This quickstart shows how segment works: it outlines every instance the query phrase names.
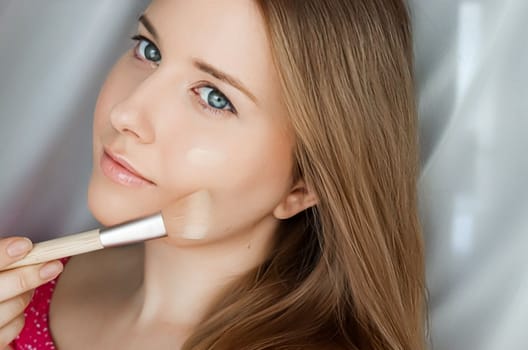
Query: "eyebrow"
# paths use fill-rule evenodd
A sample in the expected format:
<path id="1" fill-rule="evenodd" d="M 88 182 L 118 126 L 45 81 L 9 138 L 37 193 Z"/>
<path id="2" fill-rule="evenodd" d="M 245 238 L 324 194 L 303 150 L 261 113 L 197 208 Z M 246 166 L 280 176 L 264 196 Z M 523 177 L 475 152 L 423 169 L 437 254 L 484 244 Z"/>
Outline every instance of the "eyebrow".
<path id="1" fill-rule="evenodd" d="M 241 81 L 234 77 L 224 72 L 201 60 L 195 59 L 193 63 L 196 68 L 212 76 L 217 79 L 222 81 L 232 86 L 240 91 L 250 98 L 254 103 L 257 103 L 257 99 L 244 85 Z"/>
<path id="2" fill-rule="evenodd" d="M 242 82 L 238 79 L 229 74 L 222 71 L 208 63 L 198 59 L 194 59 L 193 63 L 194 67 L 212 76 L 217 79 L 226 83 L 232 86 L 240 91 L 250 98 L 254 103 L 257 103 L 257 99 Z M 160 41 L 159 36 L 155 28 L 145 14 L 140 14 L 138 21 L 144 25 L 144 26 L 157 41 Z"/>
<path id="3" fill-rule="evenodd" d="M 141 14 L 138 20 L 139 22 L 143 24 L 146 29 L 150 32 L 157 41 L 161 41 L 159 39 L 159 36 L 156 30 L 150 21 L 146 16 L 145 14 Z"/>

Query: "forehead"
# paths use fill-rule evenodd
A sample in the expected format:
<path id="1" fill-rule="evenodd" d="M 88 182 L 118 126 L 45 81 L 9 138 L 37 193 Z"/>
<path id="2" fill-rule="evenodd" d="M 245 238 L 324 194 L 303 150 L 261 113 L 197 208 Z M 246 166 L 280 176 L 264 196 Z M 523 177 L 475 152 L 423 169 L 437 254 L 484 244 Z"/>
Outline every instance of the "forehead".
<path id="1" fill-rule="evenodd" d="M 263 19 L 253 0 L 154 0 L 144 12 L 155 28 L 160 38 L 158 44 L 162 53 L 163 60 L 167 63 L 173 60 L 190 62 L 194 59 L 200 59 L 238 78 L 256 95 L 258 100 L 269 98 L 269 88 L 276 90 L 275 74 Z"/>

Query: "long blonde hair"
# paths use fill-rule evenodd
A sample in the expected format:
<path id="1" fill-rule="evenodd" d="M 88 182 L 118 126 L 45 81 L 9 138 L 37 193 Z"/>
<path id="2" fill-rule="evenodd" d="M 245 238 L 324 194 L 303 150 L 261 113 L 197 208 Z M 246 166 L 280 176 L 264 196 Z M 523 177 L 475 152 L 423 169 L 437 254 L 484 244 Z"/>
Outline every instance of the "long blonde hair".
<path id="1" fill-rule="evenodd" d="M 417 183 L 418 161 L 417 121 L 414 96 L 412 39 L 408 11 L 404 0 L 256 0 L 266 23 L 272 52 L 280 78 L 285 102 L 296 138 L 294 176 L 303 179 L 320 199 L 316 206 L 284 222 L 279 233 L 280 240 L 268 260 L 237 283 L 221 298 L 206 320 L 186 342 L 183 349 L 298 349 L 423 350 L 426 345 L 426 297 L 423 244 L 417 209 Z"/>

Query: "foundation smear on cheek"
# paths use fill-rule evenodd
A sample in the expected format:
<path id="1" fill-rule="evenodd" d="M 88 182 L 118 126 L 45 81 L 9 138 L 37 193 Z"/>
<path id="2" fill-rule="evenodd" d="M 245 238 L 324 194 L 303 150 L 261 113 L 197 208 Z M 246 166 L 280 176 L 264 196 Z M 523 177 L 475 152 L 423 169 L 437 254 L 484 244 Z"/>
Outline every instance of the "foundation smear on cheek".
<path id="1" fill-rule="evenodd" d="M 207 167 L 216 166 L 225 161 L 225 156 L 218 152 L 210 150 L 199 148 L 194 148 L 189 150 L 186 156 L 189 163 L 202 167 Z"/>
<path id="2" fill-rule="evenodd" d="M 211 218 L 212 204 L 211 196 L 207 190 L 201 190 L 192 195 L 188 202 L 186 211 L 184 228 L 181 237 L 186 239 L 195 240 L 205 239 L 210 225 Z M 211 150 L 197 147 L 189 150 L 186 155 L 187 160 L 191 166 L 198 167 L 198 171 L 209 173 L 224 162 L 226 157 L 221 153 Z"/>
<path id="3" fill-rule="evenodd" d="M 180 237 L 191 240 L 197 240 L 204 239 L 207 235 L 208 229 L 210 225 L 211 218 L 212 202 L 211 197 L 208 191 L 204 190 L 194 193 L 191 197 L 187 205 L 185 219 L 185 223 Z"/>

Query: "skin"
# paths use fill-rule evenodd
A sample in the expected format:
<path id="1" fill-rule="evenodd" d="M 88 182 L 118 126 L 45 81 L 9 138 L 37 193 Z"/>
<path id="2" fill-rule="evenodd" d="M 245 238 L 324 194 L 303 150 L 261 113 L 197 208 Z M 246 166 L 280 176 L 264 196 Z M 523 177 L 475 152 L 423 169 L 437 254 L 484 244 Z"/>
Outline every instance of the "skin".
<path id="1" fill-rule="evenodd" d="M 23 312 L 32 297 L 34 288 L 55 278 L 62 270 L 62 264 L 58 261 L 55 261 L 46 263 L 23 267 L 6 271 L 0 273 L 0 349 L 7 350 L 12 349 L 8 344 L 19 334 L 24 324 L 24 319 Z M 0 269 L 4 268 L 21 259 L 31 250 L 32 244 L 29 239 L 21 237 L 11 237 L 0 240 Z"/>
<path id="2" fill-rule="evenodd" d="M 53 336 L 60 349 L 110 349 L 179 348 L 201 319 L 226 284 L 261 262 L 268 253 L 280 220 L 291 217 L 316 203 L 315 195 L 302 182 L 292 183 L 294 136 L 288 125 L 277 76 L 269 49 L 263 21 L 254 3 L 247 0 L 154 0 L 145 13 L 160 37 L 156 38 L 140 23 L 137 32 L 149 39 L 161 55 L 161 60 L 153 64 L 145 55 L 146 42 L 124 54 L 114 66 L 101 90 L 94 116 L 93 139 L 93 172 L 89 187 L 89 206 L 95 217 L 104 225 L 111 225 L 164 210 L 183 218 L 180 225 L 170 225 L 168 237 L 131 246 L 106 250 L 74 257 L 70 261 L 60 279 L 51 306 L 50 317 Z M 153 184 L 131 188 L 117 183 L 104 175 L 99 164 L 105 147 L 121 155 Z M 197 68 L 193 63 L 195 58 L 235 77 L 251 92 L 254 100 L 238 89 Z M 208 102 L 209 86 L 218 89 L 234 106 L 236 113 L 215 110 Z"/>

